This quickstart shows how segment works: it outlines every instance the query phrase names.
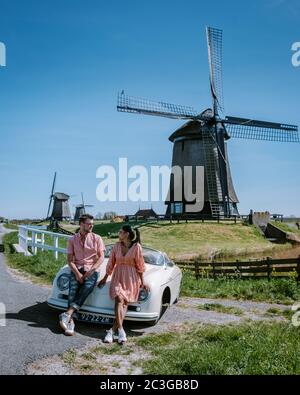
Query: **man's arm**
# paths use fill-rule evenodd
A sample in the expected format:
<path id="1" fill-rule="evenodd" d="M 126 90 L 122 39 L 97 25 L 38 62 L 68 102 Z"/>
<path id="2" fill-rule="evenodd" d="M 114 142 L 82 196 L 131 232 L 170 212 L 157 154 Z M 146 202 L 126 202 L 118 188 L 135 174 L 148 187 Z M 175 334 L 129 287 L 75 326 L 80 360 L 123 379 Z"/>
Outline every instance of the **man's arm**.
<path id="1" fill-rule="evenodd" d="M 85 279 L 92 275 L 100 266 L 104 260 L 104 251 L 101 251 L 100 254 L 101 254 L 100 256 L 93 265 L 91 269 L 87 272 L 84 274 L 83 279 Z"/>
<path id="2" fill-rule="evenodd" d="M 71 270 L 75 275 L 78 282 L 82 283 L 83 282 L 82 278 L 83 276 L 79 271 L 74 262 L 74 250 L 73 241 L 71 238 L 68 242 L 67 251 L 67 258 L 68 264 Z"/>
<path id="3" fill-rule="evenodd" d="M 76 278 L 79 277 L 83 276 L 82 275 L 79 271 L 74 262 L 74 255 L 72 254 L 67 254 L 67 258 L 68 264 L 73 273 L 75 274 Z"/>

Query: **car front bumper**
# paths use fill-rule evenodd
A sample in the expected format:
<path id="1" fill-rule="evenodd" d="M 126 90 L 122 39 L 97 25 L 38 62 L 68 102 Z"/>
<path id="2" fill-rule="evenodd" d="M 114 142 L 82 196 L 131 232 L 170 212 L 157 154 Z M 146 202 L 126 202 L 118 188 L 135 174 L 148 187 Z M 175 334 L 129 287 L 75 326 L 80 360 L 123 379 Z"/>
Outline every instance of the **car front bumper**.
<path id="1" fill-rule="evenodd" d="M 125 321 L 149 322 L 157 320 L 159 317 L 159 312 L 149 312 L 151 313 L 140 311 L 142 312 L 128 310 L 125 317 Z M 80 313 L 96 317 L 111 318 L 113 319 L 115 316 L 114 310 L 110 308 L 97 308 L 83 305 L 82 309 L 80 309 Z M 60 310 L 66 310 L 68 306 L 66 300 L 60 299 L 55 299 L 50 297 L 47 301 L 48 306 L 55 309 Z M 96 320 L 79 319 L 80 321 L 84 321 L 97 322 Z M 111 320 L 107 320 L 107 323 L 111 323 Z M 105 323 L 104 321 L 100 323 Z"/>

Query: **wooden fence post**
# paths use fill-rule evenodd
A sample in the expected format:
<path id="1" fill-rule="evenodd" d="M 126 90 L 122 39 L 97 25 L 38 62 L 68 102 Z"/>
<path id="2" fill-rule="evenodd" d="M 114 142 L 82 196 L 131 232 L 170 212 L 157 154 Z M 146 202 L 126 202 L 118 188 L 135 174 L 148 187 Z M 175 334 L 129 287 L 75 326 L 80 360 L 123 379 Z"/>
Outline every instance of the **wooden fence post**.
<path id="1" fill-rule="evenodd" d="M 271 272 L 270 267 L 271 258 L 269 257 L 268 256 L 266 260 L 267 262 L 267 269 L 268 281 L 270 281 L 270 276 Z"/>
<path id="2" fill-rule="evenodd" d="M 216 277 L 215 264 L 215 261 L 212 261 L 213 271 L 213 278 L 215 281 Z"/>
<path id="3" fill-rule="evenodd" d="M 197 280 L 198 280 L 200 276 L 199 271 L 199 262 L 195 260 L 194 262 L 195 266 L 195 276 Z"/>
<path id="4" fill-rule="evenodd" d="M 297 275 L 298 273 L 297 279 L 297 283 L 299 283 L 300 281 L 300 255 L 298 256 L 297 269 Z"/>

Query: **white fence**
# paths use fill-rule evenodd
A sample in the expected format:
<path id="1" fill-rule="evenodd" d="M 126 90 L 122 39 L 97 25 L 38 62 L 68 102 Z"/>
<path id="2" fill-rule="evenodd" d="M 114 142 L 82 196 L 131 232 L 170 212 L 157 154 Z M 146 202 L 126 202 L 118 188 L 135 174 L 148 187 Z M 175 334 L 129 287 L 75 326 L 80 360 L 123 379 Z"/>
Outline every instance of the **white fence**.
<path id="1" fill-rule="evenodd" d="M 72 236 L 47 231 L 42 228 L 28 226 L 26 225 L 20 225 L 18 234 L 19 242 L 19 246 L 25 255 L 36 255 L 39 248 L 43 251 L 53 251 L 56 259 L 58 259 L 58 252 L 66 254 L 67 252 L 66 248 L 59 247 L 59 239 L 70 239 Z M 45 235 L 50 235 L 51 245 L 45 244 Z M 31 247 L 32 253 L 28 250 L 28 247 Z"/>

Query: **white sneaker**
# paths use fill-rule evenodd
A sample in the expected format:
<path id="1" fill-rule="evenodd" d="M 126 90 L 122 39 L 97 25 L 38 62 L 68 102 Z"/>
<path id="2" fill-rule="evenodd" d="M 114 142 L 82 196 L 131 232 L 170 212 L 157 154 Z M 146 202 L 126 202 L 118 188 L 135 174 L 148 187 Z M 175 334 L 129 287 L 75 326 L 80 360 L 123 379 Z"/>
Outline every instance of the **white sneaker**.
<path id="1" fill-rule="evenodd" d="M 69 336 L 73 336 L 75 332 L 74 331 L 75 325 L 73 319 L 71 319 L 69 323 L 67 325 L 67 329 L 65 331 L 65 335 Z"/>
<path id="2" fill-rule="evenodd" d="M 125 332 L 123 328 L 118 328 L 118 343 L 121 344 L 127 341 L 126 333 Z"/>
<path id="3" fill-rule="evenodd" d="M 108 330 L 106 335 L 104 339 L 104 342 L 107 343 L 113 343 L 113 336 L 114 332 L 113 332 L 112 328 L 109 330 Z"/>
<path id="4" fill-rule="evenodd" d="M 59 315 L 59 323 L 62 329 L 65 331 L 67 330 L 68 324 L 71 318 L 70 315 L 69 315 L 65 312 Z"/>

